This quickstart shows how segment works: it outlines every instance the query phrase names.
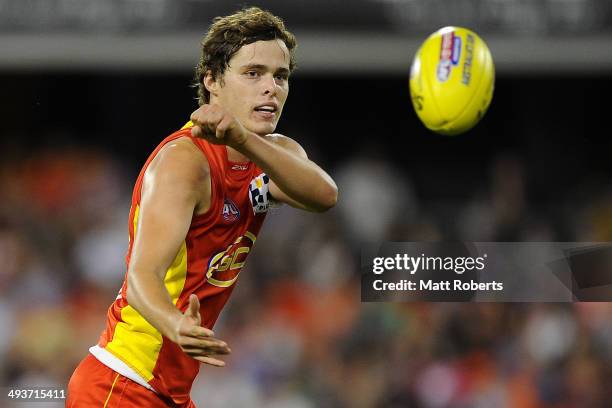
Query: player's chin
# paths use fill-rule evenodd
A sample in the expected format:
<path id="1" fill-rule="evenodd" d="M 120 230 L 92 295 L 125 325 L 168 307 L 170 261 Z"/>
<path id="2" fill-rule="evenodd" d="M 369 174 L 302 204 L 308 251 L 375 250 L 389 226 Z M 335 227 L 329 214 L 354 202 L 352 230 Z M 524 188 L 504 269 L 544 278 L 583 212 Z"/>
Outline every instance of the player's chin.
<path id="1" fill-rule="evenodd" d="M 266 135 L 274 132 L 276 125 L 276 121 L 265 121 L 258 120 L 250 122 L 248 128 L 253 132 L 260 135 Z"/>

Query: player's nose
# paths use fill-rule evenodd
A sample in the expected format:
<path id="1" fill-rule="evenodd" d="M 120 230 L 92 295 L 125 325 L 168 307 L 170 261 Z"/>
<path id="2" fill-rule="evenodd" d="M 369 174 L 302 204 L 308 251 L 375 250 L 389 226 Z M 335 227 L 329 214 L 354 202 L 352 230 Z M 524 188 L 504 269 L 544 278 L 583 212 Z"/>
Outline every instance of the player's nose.
<path id="1" fill-rule="evenodd" d="M 265 95 L 274 96 L 276 93 L 276 89 L 277 85 L 274 76 L 271 74 L 265 74 L 262 82 L 263 90 L 263 94 Z"/>

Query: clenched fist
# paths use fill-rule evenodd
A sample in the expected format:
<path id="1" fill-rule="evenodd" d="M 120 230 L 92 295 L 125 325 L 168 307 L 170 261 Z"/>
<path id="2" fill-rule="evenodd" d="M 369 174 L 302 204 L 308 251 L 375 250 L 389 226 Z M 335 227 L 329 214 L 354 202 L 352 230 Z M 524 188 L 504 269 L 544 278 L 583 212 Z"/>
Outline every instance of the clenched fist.
<path id="1" fill-rule="evenodd" d="M 219 105 L 213 104 L 204 104 L 191 114 L 190 118 L 194 125 L 191 132 L 193 136 L 204 139 L 214 144 L 223 144 L 232 147 L 236 147 L 241 145 L 247 140 L 247 132 L 243 125 L 230 113 Z"/>

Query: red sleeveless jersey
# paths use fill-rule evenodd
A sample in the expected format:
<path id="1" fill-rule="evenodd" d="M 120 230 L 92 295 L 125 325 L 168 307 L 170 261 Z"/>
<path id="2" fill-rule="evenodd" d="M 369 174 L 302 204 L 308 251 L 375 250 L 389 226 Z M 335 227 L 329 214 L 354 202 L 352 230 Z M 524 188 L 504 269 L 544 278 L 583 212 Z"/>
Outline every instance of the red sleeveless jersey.
<path id="1" fill-rule="evenodd" d="M 135 185 L 129 219 L 129 246 L 126 258 L 128 267 L 137 226 L 143 177 L 148 166 L 164 145 L 181 137 L 189 137 L 207 158 L 210 167 L 211 183 L 211 201 L 209 210 L 203 214 L 194 216 L 184 242 L 165 275 L 164 283 L 174 304 L 182 311 L 186 310 L 190 294 L 195 293 L 200 300 L 202 325 L 207 328 L 212 328 L 234 288 L 236 280 L 255 241 L 266 214 L 264 211 L 255 211 L 249 196 L 249 185 L 260 184 L 263 177 L 267 178 L 254 163 L 235 163 L 228 160 L 226 146 L 211 144 L 204 140 L 191 137 L 190 128 L 186 127 L 164 139 L 149 157 L 140 173 Z M 96 350 L 105 349 L 102 353 L 109 358 L 100 358 L 97 352 L 93 354 L 112 368 L 127 366 L 158 393 L 173 399 L 178 404 L 188 402 L 192 383 L 199 370 L 199 362 L 183 353 L 177 345 L 165 337 L 128 304 L 126 296 L 127 274 L 118 297 L 108 310 L 106 328 L 99 340 Z"/>

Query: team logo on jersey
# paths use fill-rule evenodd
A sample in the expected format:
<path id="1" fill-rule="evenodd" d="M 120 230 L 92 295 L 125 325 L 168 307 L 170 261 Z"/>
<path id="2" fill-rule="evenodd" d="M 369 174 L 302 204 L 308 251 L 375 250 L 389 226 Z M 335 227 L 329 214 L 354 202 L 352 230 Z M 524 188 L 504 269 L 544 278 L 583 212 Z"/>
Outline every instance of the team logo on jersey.
<path id="1" fill-rule="evenodd" d="M 216 254 L 209 259 L 206 275 L 209 284 L 219 287 L 229 287 L 236 281 L 250 251 L 256 240 L 256 236 L 248 231 L 245 234 L 239 237 L 223 251 Z"/>
<path id="2" fill-rule="evenodd" d="M 222 212 L 223 217 L 224 221 L 228 222 L 232 222 L 237 220 L 240 216 L 240 211 L 232 200 L 225 198 L 223 207 Z"/>

